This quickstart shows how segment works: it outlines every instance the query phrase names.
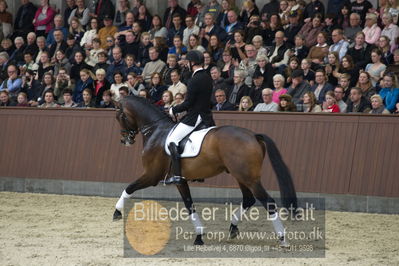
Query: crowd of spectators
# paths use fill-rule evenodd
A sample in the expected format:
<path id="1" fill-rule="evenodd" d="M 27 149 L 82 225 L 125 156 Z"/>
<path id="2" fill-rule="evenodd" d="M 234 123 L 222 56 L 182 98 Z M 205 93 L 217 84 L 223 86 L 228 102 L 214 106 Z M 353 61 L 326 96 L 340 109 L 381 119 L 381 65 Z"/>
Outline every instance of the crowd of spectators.
<path id="1" fill-rule="evenodd" d="M 165 110 L 183 101 L 187 90 L 187 81 L 192 77 L 185 56 L 189 50 L 198 50 L 204 54 L 204 67 L 213 79 L 212 109 L 217 111 L 228 110 L 265 112 L 351 112 L 381 114 L 398 112 L 399 88 L 398 80 L 399 68 L 399 33 L 398 20 L 399 8 L 396 0 L 381 0 L 376 7 L 366 0 L 329 0 L 327 8 L 320 0 L 272 0 L 260 8 L 253 0 L 245 0 L 241 7 L 234 6 L 230 0 L 210 0 L 206 3 L 196 0 L 192 0 L 185 8 L 179 5 L 178 0 L 168 0 L 168 7 L 162 15 L 151 14 L 143 0 L 117 0 L 116 6 L 109 0 L 91 1 L 87 7 L 84 0 L 66 0 L 67 6 L 63 13 L 50 5 L 49 0 L 41 0 L 38 8 L 28 0 L 22 0 L 14 20 L 8 11 L 6 0 L 0 0 L 0 106 L 79 107 L 115 108 L 120 100 L 127 95 L 135 95 L 147 98 L 150 102 Z"/>

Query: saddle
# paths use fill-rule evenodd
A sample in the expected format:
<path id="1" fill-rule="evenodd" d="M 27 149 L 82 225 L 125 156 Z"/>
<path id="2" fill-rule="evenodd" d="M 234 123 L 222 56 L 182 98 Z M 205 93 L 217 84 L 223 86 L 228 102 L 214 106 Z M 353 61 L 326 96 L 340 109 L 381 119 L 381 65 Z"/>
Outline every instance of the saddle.
<path id="1" fill-rule="evenodd" d="M 179 153 L 181 158 L 190 158 L 195 157 L 199 154 L 201 149 L 202 143 L 207 133 L 211 130 L 215 128 L 216 127 L 207 127 L 202 121 L 193 131 L 179 142 Z M 169 149 L 166 144 L 167 142 L 168 144 L 168 139 L 171 134 L 175 128 L 173 128 L 169 133 L 166 139 L 165 144 L 165 152 L 169 155 L 171 154 L 170 153 Z"/>

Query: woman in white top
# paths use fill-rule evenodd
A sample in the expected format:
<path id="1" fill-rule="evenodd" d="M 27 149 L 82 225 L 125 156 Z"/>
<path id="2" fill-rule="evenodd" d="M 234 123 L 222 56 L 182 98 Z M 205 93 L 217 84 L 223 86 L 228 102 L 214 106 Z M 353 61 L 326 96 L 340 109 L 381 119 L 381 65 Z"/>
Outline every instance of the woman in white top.
<path id="1" fill-rule="evenodd" d="M 380 80 L 382 74 L 385 70 L 386 69 L 386 65 L 381 62 L 382 52 L 378 49 L 373 49 L 371 53 L 371 57 L 372 63 L 368 64 L 367 65 L 365 69 L 370 75 L 372 84 L 375 88 L 377 82 Z"/>
<path id="2" fill-rule="evenodd" d="M 113 95 L 112 99 L 115 101 L 119 101 L 120 99 L 120 95 L 119 88 L 123 87 L 124 86 L 128 87 L 128 86 L 123 80 L 123 76 L 121 72 L 119 71 L 115 71 L 113 76 L 114 82 L 111 86 L 110 89 Z"/>
<path id="3" fill-rule="evenodd" d="M 369 44 L 375 44 L 378 40 L 381 34 L 381 30 L 379 26 L 378 28 L 377 21 L 377 17 L 375 14 L 371 13 L 370 13 L 366 15 L 365 29 L 364 27 L 363 31 L 365 35 L 365 41 Z"/>
<path id="4" fill-rule="evenodd" d="M 197 50 L 201 52 L 202 53 L 206 51 L 204 47 L 199 43 L 200 41 L 199 36 L 194 34 L 191 34 L 189 37 L 188 47 L 188 51 L 193 50 Z"/>
<path id="5" fill-rule="evenodd" d="M 90 30 L 86 31 L 83 36 L 80 43 L 81 46 L 87 49 L 91 49 L 92 47 L 92 40 L 98 37 L 98 25 L 99 27 L 98 19 L 96 18 L 92 18 L 90 21 Z"/>
<path id="6" fill-rule="evenodd" d="M 168 30 L 162 25 L 162 20 L 159 15 L 154 15 L 152 19 L 152 24 L 151 28 L 149 32 L 152 40 L 156 37 L 161 37 L 166 39 L 168 34 Z"/>

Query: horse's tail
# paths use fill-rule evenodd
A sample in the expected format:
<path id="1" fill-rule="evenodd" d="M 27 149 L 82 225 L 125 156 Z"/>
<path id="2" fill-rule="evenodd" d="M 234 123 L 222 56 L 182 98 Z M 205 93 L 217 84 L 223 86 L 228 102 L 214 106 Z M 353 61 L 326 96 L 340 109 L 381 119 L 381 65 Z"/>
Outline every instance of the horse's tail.
<path id="1" fill-rule="evenodd" d="M 276 145 L 273 140 L 269 137 L 263 134 L 255 134 L 256 139 L 259 141 L 263 141 L 266 145 L 266 149 L 268 154 L 273 168 L 276 174 L 280 189 L 281 200 L 283 205 L 287 208 L 291 206 L 292 207 L 297 208 L 297 198 L 295 189 L 290 172 L 288 168 L 284 162 L 280 153 Z"/>

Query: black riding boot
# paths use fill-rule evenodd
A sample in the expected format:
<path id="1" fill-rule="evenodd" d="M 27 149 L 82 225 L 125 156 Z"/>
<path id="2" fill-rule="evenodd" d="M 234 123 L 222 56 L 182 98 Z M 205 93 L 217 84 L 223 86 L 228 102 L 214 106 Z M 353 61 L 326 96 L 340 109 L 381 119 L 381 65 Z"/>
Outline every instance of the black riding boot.
<path id="1" fill-rule="evenodd" d="M 178 148 L 178 147 L 174 142 L 170 143 L 168 147 L 171 153 L 172 165 L 171 170 L 172 168 L 172 175 L 170 178 L 166 179 L 164 183 L 167 185 L 172 184 L 176 184 L 178 185 L 183 183 L 186 182 L 185 178 L 181 176 L 181 171 L 180 154 Z"/>

